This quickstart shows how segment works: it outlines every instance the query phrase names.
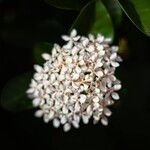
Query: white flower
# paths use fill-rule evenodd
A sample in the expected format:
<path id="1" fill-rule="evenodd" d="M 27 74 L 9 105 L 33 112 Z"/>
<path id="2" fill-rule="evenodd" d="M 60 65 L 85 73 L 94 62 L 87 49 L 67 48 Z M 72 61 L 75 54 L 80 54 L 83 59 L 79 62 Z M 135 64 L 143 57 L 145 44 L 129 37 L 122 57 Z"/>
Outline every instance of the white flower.
<path id="1" fill-rule="evenodd" d="M 115 61 L 117 57 L 117 53 L 112 53 L 114 54 L 111 54 L 110 58 L 110 62 L 113 67 L 118 67 L 119 65 L 120 64 L 116 61 Z"/>
<path id="2" fill-rule="evenodd" d="M 98 97 L 94 97 L 93 100 L 94 103 L 98 103 L 99 102 L 99 98 Z"/>
<path id="3" fill-rule="evenodd" d="M 45 53 L 43 53 L 42 56 L 43 59 L 47 61 L 51 59 L 51 56 L 49 54 Z"/>
<path id="4" fill-rule="evenodd" d="M 107 117 L 111 116 L 112 112 L 108 107 L 116 102 L 114 101 L 119 99 L 119 94 L 116 92 L 121 89 L 121 84 L 119 80 L 115 77 L 115 71 L 118 66 L 120 61 L 122 60 L 117 54 L 118 46 L 109 46 L 110 39 L 106 38 L 102 35 L 98 33 L 97 37 L 91 34 L 87 37 L 79 36 L 77 35 L 77 31 L 74 29 L 69 36 L 61 36 L 68 43 L 61 47 L 57 44 L 54 44 L 51 55 L 46 53 L 42 54 L 42 56 L 46 62 L 42 65 L 44 66 L 34 65 L 35 73 L 31 82 L 30 87 L 27 91 L 28 96 L 32 99 L 33 106 L 39 108 L 35 113 L 35 117 L 43 117 L 44 122 L 47 123 L 52 120 L 53 121 L 53 125 L 56 129 L 61 125 L 63 125 L 63 130 L 66 132 L 70 130 L 72 126 L 75 128 L 79 128 L 81 119 L 84 124 L 88 124 L 90 118 L 93 118 L 93 124 L 98 123 L 100 120 L 103 125 L 108 125 L 108 121 Z"/>
<path id="5" fill-rule="evenodd" d="M 86 95 L 82 94 L 81 93 L 80 98 L 79 100 L 81 104 L 85 103 L 86 99 Z"/>
<path id="6" fill-rule="evenodd" d="M 118 84 L 114 85 L 114 90 L 120 90 L 121 88 L 121 84 Z"/>
<path id="7" fill-rule="evenodd" d="M 67 121 L 67 119 L 65 115 L 61 116 L 60 115 L 60 120 L 61 124 L 65 124 Z"/>
<path id="8" fill-rule="evenodd" d="M 74 120 L 73 122 L 72 120 L 72 124 L 75 128 L 79 128 L 79 123 L 78 122 Z"/>
<path id="9" fill-rule="evenodd" d="M 89 39 L 85 37 L 81 37 L 81 45 L 79 46 L 83 45 L 81 46 L 86 47 L 89 43 Z"/>
<path id="10" fill-rule="evenodd" d="M 55 118 L 53 121 L 53 125 L 56 129 L 57 128 L 60 126 L 60 121 L 59 120 Z"/>
<path id="11" fill-rule="evenodd" d="M 64 46 L 62 47 L 66 49 L 71 49 L 74 43 L 75 42 L 79 40 L 80 38 L 80 36 L 77 36 L 77 31 L 74 29 L 73 29 L 70 34 L 70 36 L 64 35 L 63 34 L 62 38 L 64 41 L 68 41 L 68 43 Z"/>
<path id="12" fill-rule="evenodd" d="M 104 114 L 109 117 L 110 115 L 111 117 L 112 111 L 111 113 L 110 109 L 106 108 L 104 108 Z"/>
<path id="13" fill-rule="evenodd" d="M 44 112 L 41 110 L 39 110 L 35 112 L 35 116 L 38 117 L 42 117 Z"/>
<path id="14" fill-rule="evenodd" d="M 34 98 L 36 99 L 33 99 L 32 103 L 34 104 L 32 105 L 36 107 L 40 105 L 41 99 L 39 98 Z"/>
<path id="15" fill-rule="evenodd" d="M 71 125 L 68 123 L 66 123 L 63 128 L 65 132 L 67 132 L 71 129 Z"/>
<path id="16" fill-rule="evenodd" d="M 100 34 L 98 34 L 96 39 L 98 43 L 102 43 L 104 40 L 104 36 L 103 36 Z"/>
<path id="17" fill-rule="evenodd" d="M 112 94 L 112 98 L 115 100 L 119 100 L 119 96 L 118 93 L 114 92 Z"/>
<path id="18" fill-rule="evenodd" d="M 106 117 L 102 117 L 101 122 L 104 126 L 107 126 L 108 124 L 108 119 Z"/>
<path id="19" fill-rule="evenodd" d="M 82 115 L 82 119 L 84 124 L 88 124 L 89 122 L 89 116 L 87 115 Z"/>

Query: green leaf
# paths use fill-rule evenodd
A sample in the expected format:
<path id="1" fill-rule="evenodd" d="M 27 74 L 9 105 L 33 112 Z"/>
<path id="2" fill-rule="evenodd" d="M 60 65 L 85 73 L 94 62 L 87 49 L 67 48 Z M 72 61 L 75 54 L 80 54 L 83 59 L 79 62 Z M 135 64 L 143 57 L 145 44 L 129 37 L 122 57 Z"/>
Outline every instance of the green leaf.
<path id="1" fill-rule="evenodd" d="M 45 0 L 45 2 L 57 8 L 71 10 L 79 10 L 90 0 Z"/>
<path id="2" fill-rule="evenodd" d="M 118 2 L 123 10 L 129 18 L 134 24 L 137 28 L 148 35 L 150 35 L 150 0 L 125 0 L 127 1 L 122 0 L 118 0 Z"/>
<path id="3" fill-rule="evenodd" d="M 15 77 L 8 82 L 2 91 L 1 96 L 1 105 L 4 109 L 15 112 L 22 111 L 28 109 L 33 108 L 32 103 L 32 101 L 27 98 L 26 89 L 27 91 L 32 75 L 32 73 L 25 73 L 25 74 Z"/>
<path id="4" fill-rule="evenodd" d="M 39 64 L 43 64 L 44 62 L 43 58 L 41 57 L 42 53 L 51 53 L 52 47 L 53 49 L 53 44 L 46 42 L 41 42 L 36 44 L 35 45 L 33 51 L 33 58 L 35 62 L 35 63 Z"/>
<path id="5" fill-rule="evenodd" d="M 76 28 L 78 32 L 83 34 L 87 34 L 91 27 L 93 23 L 94 19 L 95 11 L 94 13 L 95 9 L 95 1 L 92 1 L 90 2 L 86 5 L 84 6 L 82 10 L 81 10 L 79 14 L 73 23 L 70 29 L 70 31 L 75 28 L 75 30 Z"/>
<path id="6" fill-rule="evenodd" d="M 95 18 L 94 23 L 91 28 L 90 33 L 97 34 L 97 33 L 101 33 L 106 36 L 113 37 L 113 26 L 111 20 L 111 19 L 108 12 L 103 4 L 100 0 L 98 0 L 97 2 L 96 0 L 95 14 Z"/>
<path id="7" fill-rule="evenodd" d="M 87 4 L 81 11 L 79 15 L 72 25 L 71 29 L 75 28 L 76 29 L 81 33 L 83 34 L 90 33 L 94 34 L 101 33 L 105 35 L 106 36 L 113 37 L 113 28 L 111 20 L 109 15 L 105 7 L 101 1 L 99 0 L 95 1 L 92 1 Z"/>
<path id="8" fill-rule="evenodd" d="M 114 28 L 116 28 L 120 25 L 122 18 L 122 10 L 119 5 L 117 1 L 115 0 L 102 0 L 103 3 L 107 9 L 110 15 L 112 22 L 114 26 Z"/>

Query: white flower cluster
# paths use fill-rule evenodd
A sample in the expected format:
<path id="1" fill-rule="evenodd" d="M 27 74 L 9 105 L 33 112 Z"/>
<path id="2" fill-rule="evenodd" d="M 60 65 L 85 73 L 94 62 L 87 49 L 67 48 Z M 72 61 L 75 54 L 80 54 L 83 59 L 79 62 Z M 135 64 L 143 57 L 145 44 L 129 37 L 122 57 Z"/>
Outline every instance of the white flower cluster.
<path id="1" fill-rule="evenodd" d="M 62 123 L 64 131 L 70 131 L 72 124 L 75 128 L 79 128 L 79 125 L 81 118 L 84 124 L 88 123 L 90 118 L 93 117 L 93 123 L 96 123 L 100 120 L 103 125 L 108 125 L 108 118 L 112 113 L 108 107 L 114 103 L 114 101 L 119 99 L 119 95 L 115 92 L 121 89 L 121 84 L 119 80 L 114 76 L 115 71 L 118 66 L 121 59 L 117 54 L 118 46 L 109 46 L 110 39 L 103 36 L 99 33 L 96 37 L 90 34 L 88 37 L 81 36 L 77 36 L 77 32 L 74 28 L 69 36 L 65 35 L 61 37 L 68 43 L 62 47 L 54 43 L 54 47 L 52 50 L 52 54 L 50 55 L 46 53 L 42 54 L 42 56 L 46 61 L 42 67 L 38 65 L 34 65 L 36 72 L 31 82 L 30 87 L 27 91 L 28 95 L 33 99 L 33 105 L 41 109 L 36 111 L 35 116 L 44 118 L 44 122 L 48 123 L 51 120 L 53 120 L 53 124 L 57 129 Z"/>

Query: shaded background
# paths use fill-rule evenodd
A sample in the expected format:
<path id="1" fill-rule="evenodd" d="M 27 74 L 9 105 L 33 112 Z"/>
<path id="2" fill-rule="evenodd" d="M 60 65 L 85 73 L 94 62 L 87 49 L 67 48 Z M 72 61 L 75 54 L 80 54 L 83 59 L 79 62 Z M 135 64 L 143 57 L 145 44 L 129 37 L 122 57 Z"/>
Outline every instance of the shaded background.
<path id="1" fill-rule="evenodd" d="M 100 123 L 96 125 L 92 125 L 92 121 L 89 125 L 81 125 L 80 130 L 72 129 L 69 133 L 64 133 L 61 128 L 55 130 L 51 124 L 44 124 L 42 120 L 38 119 L 33 116 L 34 110 L 30 110 L 17 113 L 13 113 L 3 109 L 2 107 L 0 110 L 0 143 L 1 149 L 5 149 L 9 148 L 18 150 L 23 148 L 27 149 L 32 148 L 38 148 L 54 150 L 67 149 L 65 150 L 90 149 L 112 150 L 143 149 L 150 148 L 150 94 L 149 90 L 150 80 L 150 61 L 149 57 L 150 43 L 150 39 L 142 33 L 129 21 L 125 15 L 124 15 L 120 26 L 116 34 L 116 39 L 114 43 L 119 43 L 123 45 L 123 50 L 120 55 L 123 57 L 124 61 L 118 69 L 117 72 L 117 77 L 122 80 L 123 88 L 120 92 L 120 102 L 113 107 L 113 115 L 109 119 L 109 127 L 103 127 Z M 42 0 L 4 0 L 0 0 L 0 59 L 1 71 L 0 90 L 2 90 L 5 85 L 12 77 L 31 70 L 33 65 L 36 61 L 34 57 L 34 51 L 41 42 L 61 43 L 60 35 L 67 32 L 79 12 L 75 11 L 67 11 L 55 8 L 47 4 Z"/>

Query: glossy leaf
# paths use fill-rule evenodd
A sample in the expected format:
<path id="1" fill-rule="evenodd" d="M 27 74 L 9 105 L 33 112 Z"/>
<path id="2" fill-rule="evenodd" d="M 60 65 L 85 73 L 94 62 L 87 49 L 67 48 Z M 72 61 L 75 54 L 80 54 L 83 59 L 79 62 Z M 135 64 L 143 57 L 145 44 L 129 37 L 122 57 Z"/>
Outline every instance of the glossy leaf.
<path id="1" fill-rule="evenodd" d="M 75 28 L 82 33 L 87 34 L 85 33 L 90 33 L 94 34 L 101 33 L 105 35 L 106 36 L 113 37 L 113 28 L 110 17 L 105 7 L 101 1 L 99 0 L 97 1 L 92 1 L 87 4 L 81 11 L 79 15 L 72 26 L 71 29 Z"/>
<path id="2" fill-rule="evenodd" d="M 79 14 L 73 23 L 70 29 L 70 31 L 75 28 L 75 30 L 76 28 L 78 32 L 82 34 L 87 34 L 91 27 L 94 21 L 95 12 L 94 14 L 95 8 L 95 1 L 92 1 L 90 2 L 86 5 L 84 6 L 82 10 L 81 10 Z"/>
<path id="3" fill-rule="evenodd" d="M 16 111 L 21 111 L 32 108 L 33 107 L 32 104 L 31 99 L 30 101 L 27 97 L 26 91 L 28 88 L 32 75 L 32 73 L 28 73 L 21 75 L 14 78 L 9 81 L 4 88 L 1 95 L 1 106 L 5 109 L 11 111 L 18 112 Z"/>
<path id="4" fill-rule="evenodd" d="M 111 17 L 112 22 L 115 28 L 116 28 L 120 25 L 122 18 L 122 10 L 119 5 L 117 1 L 115 0 L 102 0 L 103 3 L 107 9 Z"/>
<path id="5" fill-rule="evenodd" d="M 79 10 L 90 0 L 45 0 L 45 2 L 57 8 L 63 9 L 74 10 Z"/>
<path id="6" fill-rule="evenodd" d="M 94 23 L 91 28 L 90 31 L 90 33 L 97 34 L 97 33 L 101 33 L 105 35 L 106 36 L 113 37 L 113 26 L 111 20 L 111 19 L 108 12 L 103 4 L 100 0 L 98 0 L 97 2 L 96 0 L 95 14 L 95 18 Z"/>
<path id="7" fill-rule="evenodd" d="M 118 0 L 119 3 L 121 7 L 126 14 L 129 18 L 134 24 L 137 28 L 148 35 L 150 35 L 150 0 L 125 0 L 127 1 L 122 0 Z"/>

